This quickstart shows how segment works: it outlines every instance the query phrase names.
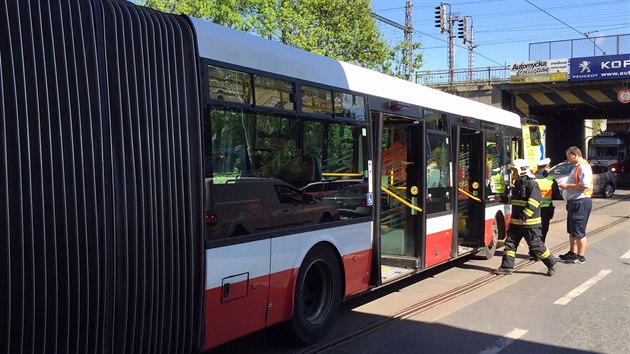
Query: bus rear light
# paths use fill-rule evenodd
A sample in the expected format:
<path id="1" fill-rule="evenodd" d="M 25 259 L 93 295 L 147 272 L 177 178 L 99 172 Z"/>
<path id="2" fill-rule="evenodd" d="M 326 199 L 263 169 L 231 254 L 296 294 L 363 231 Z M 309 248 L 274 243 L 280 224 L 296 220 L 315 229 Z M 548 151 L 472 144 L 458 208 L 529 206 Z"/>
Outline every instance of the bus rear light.
<path id="1" fill-rule="evenodd" d="M 205 221 L 208 226 L 214 226 L 218 225 L 218 218 L 217 214 L 206 213 L 205 216 Z"/>

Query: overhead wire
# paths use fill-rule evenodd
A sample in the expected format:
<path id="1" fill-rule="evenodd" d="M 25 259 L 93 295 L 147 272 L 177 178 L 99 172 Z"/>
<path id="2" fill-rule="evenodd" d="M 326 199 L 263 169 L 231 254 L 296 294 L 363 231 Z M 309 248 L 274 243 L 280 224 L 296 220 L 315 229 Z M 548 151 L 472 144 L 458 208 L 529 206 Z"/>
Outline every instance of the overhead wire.
<path id="1" fill-rule="evenodd" d="M 448 41 L 442 38 L 414 29 L 413 32 L 433 39 L 444 43 L 448 45 Z M 489 57 L 482 54 L 473 48 L 472 52 L 476 55 L 481 57 L 500 66 L 506 66 L 506 63 L 501 63 Z M 524 0 L 541 11 L 552 17 L 564 25 L 581 34 L 581 35 L 585 35 L 576 29 L 556 18 L 544 10 L 538 7 L 527 0 Z M 536 82 L 537 85 L 545 88 L 553 92 L 559 93 L 562 92 L 555 87 L 542 82 Z M 529 41 L 529 39 L 522 39 L 518 40 L 512 39 L 501 42 L 489 43 L 485 43 L 484 46 L 506 43 L 513 43 L 521 41 Z M 458 4 L 487 3 L 487 1 L 471 1 L 464 3 L 458 3 Z M 588 106 L 601 111 L 601 108 L 587 102 L 583 102 Z M 456 47 L 468 50 L 470 49 L 468 47 L 454 43 Z M 443 47 L 423 47 L 423 50 L 445 48 Z M 609 1 L 606 3 L 615 3 L 619 1 Z M 512 13 L 519 14 L 524 11 L 512 12 Z M 545 30 L 549 30 L 548 26 Z M 524 32 L 527 29 L 523 28 Z M 584 4 L 585 7 L 588 4 Z M 539 28 L 539 25 L 535 26 Z M 593 44 L 597 45 L 593 41 Z M 602 51 L 601 48 L 597 47 Z"/>
<path id="2" fill-rule="evenodd" d="M 559 19 L 555 18 L 553 19 L 561 23 L 563 27 L 547 27 L 541 29 L 540 24 L 529 26 L 525 26 L 513 27 L 511 32 L 521 32 L 530 31 L 535 31 L 538 29 L 548 31 L 554 29 L 559 30 L 562 28 L 567 27 L 583 36 L 584 34 Z M 448 40 L 441 38 L 437 36 L 414 29 L 414 33 L 421 35 L 427 38 L 441 42 L 446 46 L 436 46 L 424 47 L 421 49 L 426 50 L 444 48 L 448 46 Z M 527 42 L 533 39 L 531 36 L 524 36 L 520 38 L 515 38 L 483 43 L 484 47 L 508 43 Z M 534 12 L 527 10 L 521 10 L 517 11 L 511 11 L 482 15 L 474 15 L 475 18 L 482 17 L 494 17 L 506 15 L 522 15 L 523 13 Z M 592 2 L 582 4 L 563 5 L 548 8 L 556 10 L 568 8 L 574 9 L 576 8 L 592 6 Z M 501 66 L 506 64 L 500 62 L 481 53 L 477 50 L 473 49 L 474 54 L 491 62 Z M 453 5 L 466 5 L 480 3 L 486 4 L 493 0 L 479 0 L 475 1 L 467 1 L 450 3 Z M 627 0 L 612 0 L 610 1 L 602 1 L 597 5 L 612 4 L 618 4 Z M 623 28 L 623 23 L 618 23 L 612 24 L 608 23 L 608 30 Z M 554 17 L 544 10 L 525 0 L 539 11 L 544 12 L 551 17 Z M 400 36 L 389 36 L 388 40 L 400 40 L 402 37 L 402 32 Z M 404 11 L 404 7 L 397 7 L 384 10 L 391 11 L 397 10 Z M 458 48 L 469 50 L 469 47 L 453 43 Z M 429 8 L 433 9 L 433 6 L 413 6 L 417 9 L 422 8 Z M 477 28 L 475 33 L 488 33 L 489 31 L 481 30 Z M 422 23 L 426 23 L 429 21 L 417 20 L 413 24 Z M 599 50 L 603 51 L 597 44 L 593 42 Z M 589 21 L 594 19 L 589 14 Z M 619 19 L 624 15 L 618 15 Z M 612 19 L 608 15 L 607 20 Z M 519 24 L 512 21 L 511 24 Z M 497 32 L 495 27 L 492 31 Z M 589 40 L 593 41 L 590 37 Z"/>
<path id="3" fill-rule="evenodd" d="M 524 1 L 535 7 L 544 13 L 548 15 L 566 26 L 572 29 L 581 35 L 589 39 L 594 45 L 597 48 L 604 54 L 606 54 L 606 52 L 597 45 L 596 42 L 585 33 L 581 32 L 575 28 L 556 17 L 528 0 Z"/>

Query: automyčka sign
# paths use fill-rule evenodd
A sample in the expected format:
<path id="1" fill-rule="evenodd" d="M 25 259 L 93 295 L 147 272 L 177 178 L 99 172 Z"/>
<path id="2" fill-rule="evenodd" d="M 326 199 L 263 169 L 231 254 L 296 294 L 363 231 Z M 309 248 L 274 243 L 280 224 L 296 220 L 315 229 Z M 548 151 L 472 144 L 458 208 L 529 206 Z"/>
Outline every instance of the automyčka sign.
<path id="1" fill-rule="evenodd" d="M 568 75 L 568 59 L 550 59 L 548 60 L 543 60 L 513 63 L 511 66 L 510 81 L 513 83 L 518 83 L 560 81 L 567 81 Z"/>
<path id="2" fill-rule="evenodd" d="M 574 58 L 570 59 L 570 81 L 599 80 L 619 79 L 626 78 L 630 78 L 630 54 L 624 54 L 620 55 L 616 55 L 589 57 Z"/>

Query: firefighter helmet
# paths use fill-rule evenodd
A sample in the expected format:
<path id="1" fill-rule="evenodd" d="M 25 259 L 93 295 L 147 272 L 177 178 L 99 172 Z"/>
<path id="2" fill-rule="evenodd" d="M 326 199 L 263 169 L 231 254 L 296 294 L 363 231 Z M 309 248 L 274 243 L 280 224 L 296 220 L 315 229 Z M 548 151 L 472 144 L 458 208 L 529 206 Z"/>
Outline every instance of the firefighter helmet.
<path id="1" fill-rule="evenodd" d="M 530 167 L 527 161 L 523 159 L 517 159 L 512 162 L 512 163 L 510 167 L 516 170 L 519 176 L 528 176 L 533 177 L 533 176 L 530 170 Z"/>

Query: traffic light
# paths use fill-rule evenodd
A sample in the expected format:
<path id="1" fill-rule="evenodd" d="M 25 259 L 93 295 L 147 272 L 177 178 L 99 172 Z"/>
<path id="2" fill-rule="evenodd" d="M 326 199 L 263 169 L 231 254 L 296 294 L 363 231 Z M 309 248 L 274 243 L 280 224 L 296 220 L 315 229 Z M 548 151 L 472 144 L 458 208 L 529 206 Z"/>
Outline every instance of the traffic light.
<path id="1" fill-rule="evenodd" d="M 440 3 L 440 6 L 436 7 L 435 8 L 435 15 L 436 13 L 435 20 L 435 27 L 439 27 L 442 34 L 446 29 L 446 14 L 445 3 Z"/>
<path id="2" fill-rule="evenodd" d="M 458 21 L 458 30 L 457 37 L 461 39 L 462 37 L 464 45 L 468 40 L 468 24 L 467 17 L 462 18 L 464 19 Z"/>

